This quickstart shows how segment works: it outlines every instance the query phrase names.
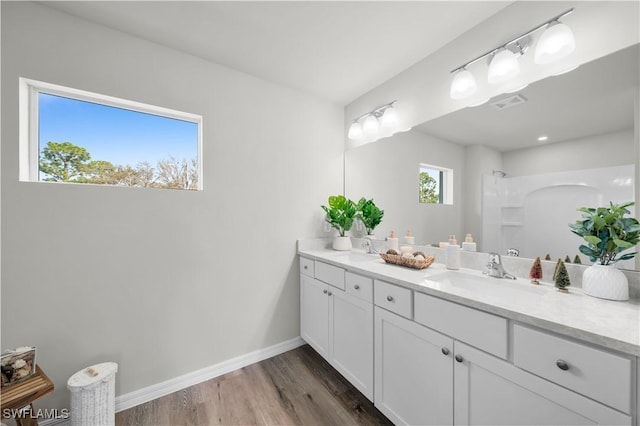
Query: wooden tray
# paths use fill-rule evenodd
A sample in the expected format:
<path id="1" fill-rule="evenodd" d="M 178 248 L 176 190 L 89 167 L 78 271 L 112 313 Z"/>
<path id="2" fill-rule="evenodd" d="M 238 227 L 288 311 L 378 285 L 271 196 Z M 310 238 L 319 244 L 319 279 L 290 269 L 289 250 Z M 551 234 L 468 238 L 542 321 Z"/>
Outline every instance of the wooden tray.
<path id="1" fill-rule="evenodd" d="M 385 262 L 402 266 L 415 269 L 422 269 L 426 268 L 432 264 L 435 260 L 435 256 L 426 256 L 424 260 L 421 261 L 414 258 L 403 257 L 400 255 L 393 255 L 384 253 L 380 253 L 380 255 Z"/>

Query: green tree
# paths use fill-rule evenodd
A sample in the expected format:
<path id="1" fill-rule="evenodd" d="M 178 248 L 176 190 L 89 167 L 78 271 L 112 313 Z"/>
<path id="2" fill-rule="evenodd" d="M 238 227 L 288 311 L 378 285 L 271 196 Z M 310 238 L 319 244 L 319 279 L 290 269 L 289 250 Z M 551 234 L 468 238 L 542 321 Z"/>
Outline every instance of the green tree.
<path id="1" fill-rule="evenodd" d="M 84 165 L 81 171 L 83 176 L 77 179 L 78 182 L 87 183 L 106 184 L 111 183 L 109 177 L 115 170 L 115 166 L 110 162 L 102 160 L 94 160 L 96 161 L 91 161 Z"/>
<path id="2" fill-rule="evenodd" d="M 439 203 L 439 197 L 436 186 L 438 182 L 431 176 L 425 172 L 420 172 L 419 195 L 419 203 Z"/>
<path id="3" fill-rule="evenodd" d="M 83 178 L 85 169 L 91 157 L 89 152 L 84 148 L 75 145 L 69 142 L 64 142 L 60 143 L 49 141 L 43 150 L 39 165 L 40 171 L 48 176 L 44 178 L 45 181 L 62 182 L 78 182 L 77 178 Z"/>

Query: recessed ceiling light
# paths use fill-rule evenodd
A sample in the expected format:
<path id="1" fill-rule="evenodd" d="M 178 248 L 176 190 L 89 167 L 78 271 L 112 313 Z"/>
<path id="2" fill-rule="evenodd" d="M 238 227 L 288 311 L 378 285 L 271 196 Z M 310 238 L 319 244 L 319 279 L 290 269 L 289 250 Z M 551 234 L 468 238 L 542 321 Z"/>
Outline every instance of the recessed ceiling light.
<path id="1" fill-rule="evenodd" d="M 548 136 L 541 136 L 536 139 L 541 142 L 548 140 Z"/>

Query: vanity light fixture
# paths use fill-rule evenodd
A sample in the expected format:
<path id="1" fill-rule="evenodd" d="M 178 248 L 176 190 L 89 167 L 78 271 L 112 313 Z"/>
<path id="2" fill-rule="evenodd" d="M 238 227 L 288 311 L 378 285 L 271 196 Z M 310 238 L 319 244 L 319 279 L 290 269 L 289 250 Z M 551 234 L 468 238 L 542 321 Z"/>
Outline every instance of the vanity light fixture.
<path id="1" fill-rule="evenodd" d="M 477 90 L 476 80 L 472 73 L 465 69 L 467 68 L 463 68 L 456 71 L 451 85 L 450 94 L 451 99 L 463 99 L 472 95 Z"/>
<path id="2" fill-rule="evenodd" d="M 455 100 L 467 98 L 476 91 L 475 77 L 467 68 L 471 65 L 486 58 L 489 60 L 488 79 L 489 84 L 500 84 L 508 81 L 517 76 L 520 70 L 518 58 L 526 53 L 531 41 L 531 35 L 538 30 L 545 29 L 537 43 L 534 60 L 535 64 L 549 64 L 562 59 L 571 54 L 575 49 L 575 41 L 572 31 L 567 25 L 558 21 L 573 12 L 575 8 L 571 8 L 511 40 L 452 70 L 453 78 L 450 91 L 450 97 Z"/>
<path id="3" fill-rule="evenodd" d="M 572 31 L 567 25 L 562 23 L 556 19 L 548 24 L 546 29 L 541 36 L 537 44 L 535 52 L 534 61 L 537 64 L 547 64 L 555 62 L 571 54 L 575 49 L 575 39 Z"/>
<path id="4" fill-rule="evenodd" d="M 385 127 L 394 127 L 397 123 L 397 113 L 393 105 L 398 101 L 395 100 L 377 108 L 370 112 L 364 114 L 355 119 L 349 127 L 348 136 L 349 139 L 356 140 L 362 139 L 363 136 L 374 136 L 378 131 L 380 126 Z"/>
<path id="5" fill-rule="evenodd" d="M 379 123 L 377 118 L 373 115 L 367 115 L 369 116 L 365 117 L 362 125 L 364 135 L 369 136 L 376 134 L 379 128 Z"/>
<path id="6" fill-rule="evenodd" d="M 363 134 L 363 130 L 362 126 L 358 121 L 354 121 L 351 125 L 348 132 L 348 138 L 353 140 L 357 140 L 362 138 Z"/>

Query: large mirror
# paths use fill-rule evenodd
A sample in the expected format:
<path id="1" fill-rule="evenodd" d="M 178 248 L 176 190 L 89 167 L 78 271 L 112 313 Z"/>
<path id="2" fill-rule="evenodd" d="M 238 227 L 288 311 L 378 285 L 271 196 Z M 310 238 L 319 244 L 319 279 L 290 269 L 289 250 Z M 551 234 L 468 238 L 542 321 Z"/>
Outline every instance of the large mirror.
<path id="1" fill-rule="evenodd" d="M 522 257 L 544 256 L 547 252 L 554 258 L 577 255 L 580 238 L 569 232 L 567 224 L 579 218 L 578 207 L 634 200 L 635 173 L 634 99 L 640 85 L 639 57 L 640 45 L 634 45 L 594 61 L 562 75 L 546 78 L 516 92 L 497 96 L 482 106 L 466 108 L 417 126 L 406 132 L 349 150 L 345 154 L 345 194 L 352 199 L 371 198 L 385 211 L 385 219 L 375 232 L 382 239 L 392 230 L 401 236 L 410 228 L 419 243 L 428 244 L 444 241 L 454 233 L 460 242 L 468 232 L 474 235 L 479 251 L 497 251 L 505 253 L 507 248 L 518 248 Z M 452 171 L 447 181 L 453 193 L 450 204 L 432 204 L 418 202 L 419 172 L 421 163 Z M 621 267 L 634 269 L 633 262 Z M 589 260 L 582 256 L 583 264 Z"/>

